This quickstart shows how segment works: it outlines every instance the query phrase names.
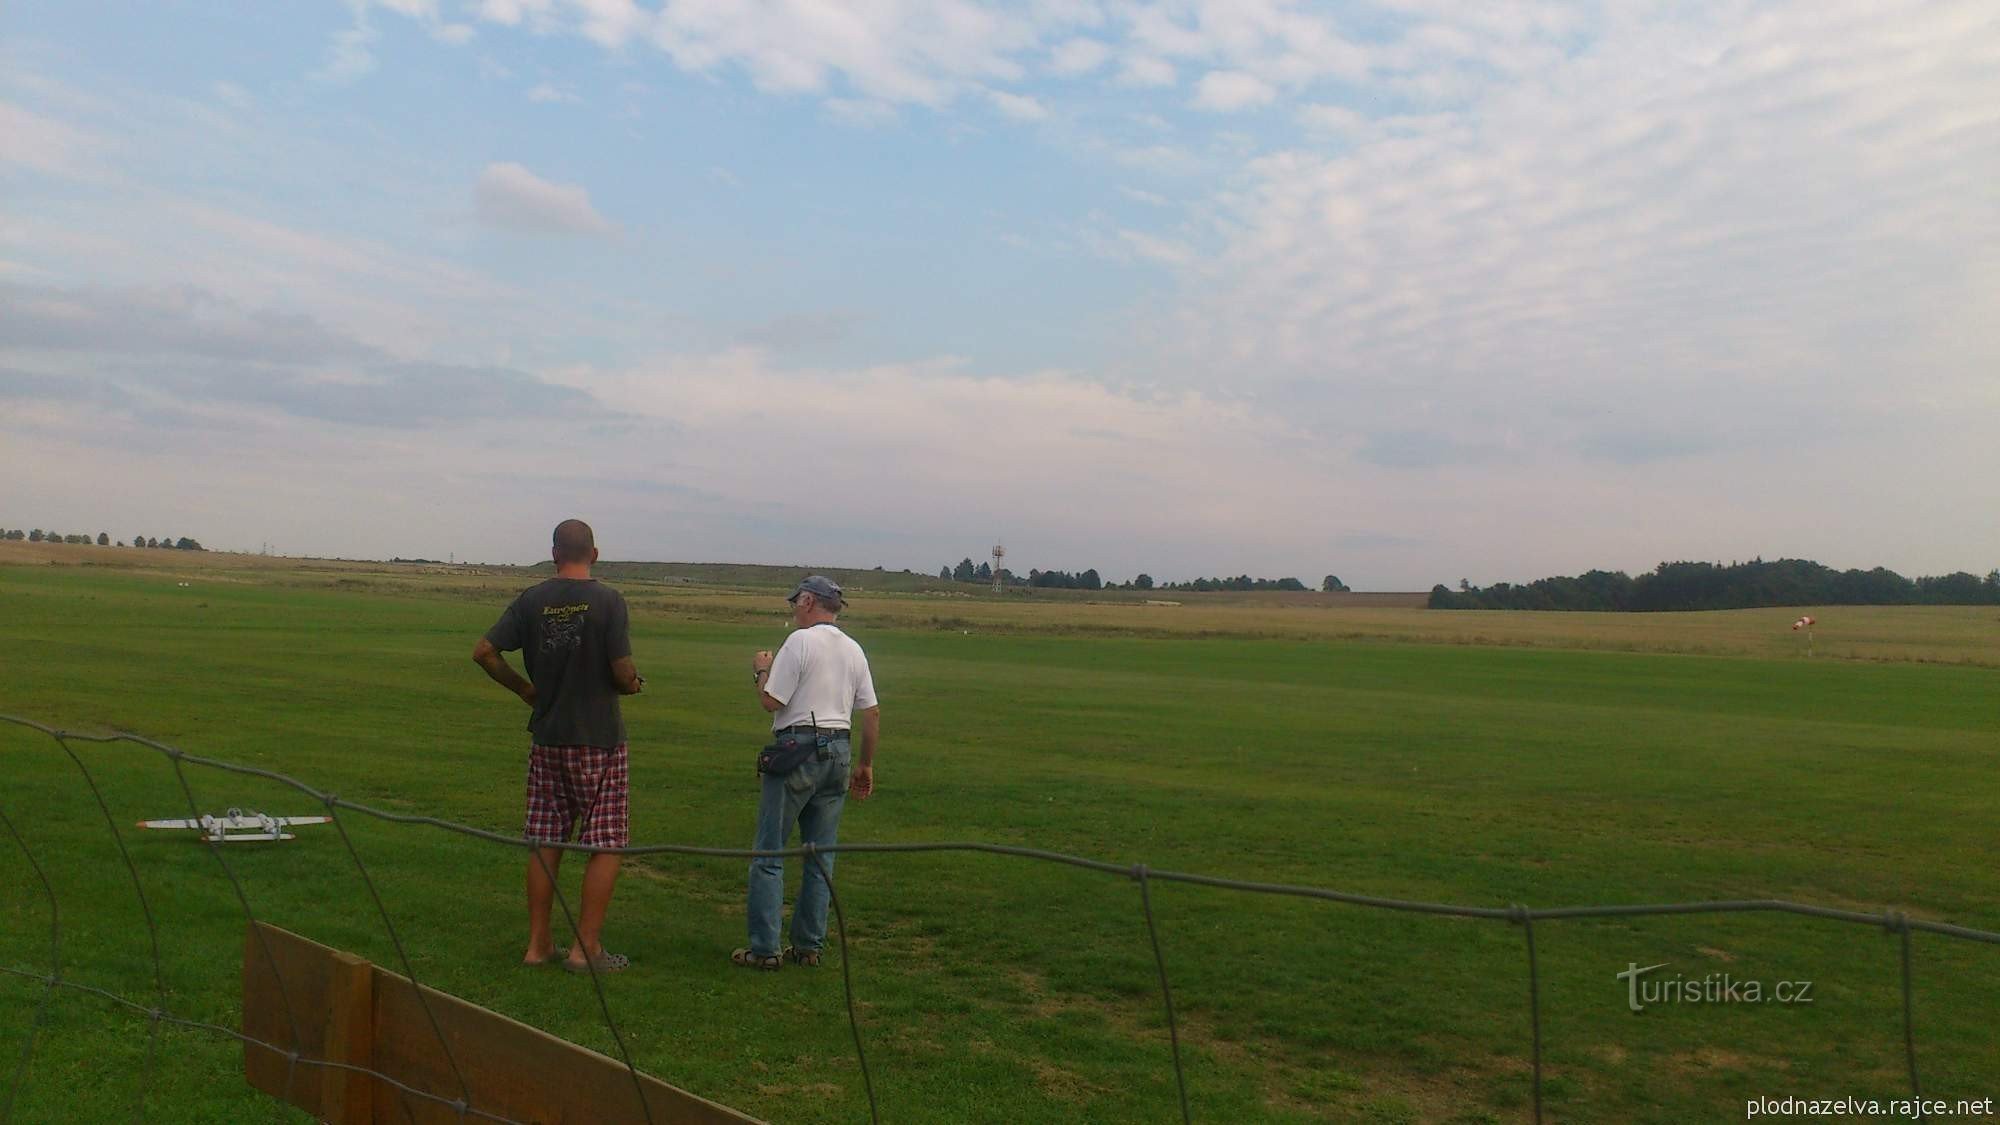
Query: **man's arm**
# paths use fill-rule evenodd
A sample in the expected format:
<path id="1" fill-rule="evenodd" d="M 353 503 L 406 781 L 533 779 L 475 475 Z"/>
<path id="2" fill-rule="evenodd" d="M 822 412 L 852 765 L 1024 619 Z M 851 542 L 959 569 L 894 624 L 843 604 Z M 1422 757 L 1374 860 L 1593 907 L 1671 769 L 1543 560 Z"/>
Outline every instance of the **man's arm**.
<path id="1" fill-rule="evenodd" d="M 753 683 L 758 693 L 760 705 L 768 713 L 776 713 L 784 706 L 783 702 L 773 697 L 766 689 L 774 659 L 773 654 L 767 650 L 760 650 L 753 655 Z"/>
<path id="2" fill-rule="evenodd" d="M 850 793 L 858 800 L 865 800 L 871 795 L 873 787 L 873 762 L 879 739 L 879 705 L 862 710 L 857 716 L 860 721 L 861 743 L 858 753 L 859 759 L 853 769 L 850 781 Z"/>
<path id="3" fill-rule="evenodd" d="M 483 636 L 475 645 L 472 659 L 481 666 L 490 678 L 532 706 L 535 701 L 535 690 L 533 685 L 513 670 L 502 652 Z"/>
<path id="4" fill-rule="evenodd" d="M 632 657 L 626 656 L 613 661 L 611 667 L 614 682 L 619 692 L 626 695 L 637 694 L 641 691 L 644 680 L 636 671 L 636 667 Z"/>
<path id="5" fill-rule="evenodd" d="M 610 594 L 607 646 L 607 655 L 611 658 L 610 669 L 614 685 L 620 694 L 628 695 L 639 694 L 645 681 L 637 672 L 632 655 L 629 632 L 629 610 L 624 598 L 613 589 Z"/>

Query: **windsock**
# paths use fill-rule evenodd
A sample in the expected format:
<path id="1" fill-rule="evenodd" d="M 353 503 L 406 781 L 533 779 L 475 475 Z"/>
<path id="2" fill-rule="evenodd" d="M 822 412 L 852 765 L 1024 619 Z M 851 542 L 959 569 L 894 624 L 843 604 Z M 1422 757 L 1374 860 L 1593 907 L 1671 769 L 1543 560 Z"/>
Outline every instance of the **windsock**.
<path id="1" fill-rule="evenodd" d="M 1810 616 L 1801 616 L 1791 627 L 1794 632 L 1802 628 L 1809 628 L 1815 624 L 1815 619 Z"/>

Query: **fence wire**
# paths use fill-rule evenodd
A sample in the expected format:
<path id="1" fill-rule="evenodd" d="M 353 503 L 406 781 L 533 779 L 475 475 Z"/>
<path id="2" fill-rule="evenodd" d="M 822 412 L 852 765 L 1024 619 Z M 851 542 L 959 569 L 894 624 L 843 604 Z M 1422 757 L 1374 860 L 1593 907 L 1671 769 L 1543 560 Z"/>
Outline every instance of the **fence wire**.
<path id="1" fill-rule="evenodd" d="M 1899 937 L 1903 1045 L 1911 1088 L 1923 1119 L 1914 1029 L 1912 934 L 1920 931 L 1965 941 L 2000 945 L 2000 933 L 1910 917 L 1901 911 L 1864 912 L 1772 899 L 1552 907 L 1486 907 L 1385 898 L 1309 886 L 1254 882 L 1126 864 L 1025 847 L 975 842 L 854 843 L 766 851 L 673 844 L 604 848 L 575 844 L 547 845 L 427 815 L 393 813 L 340 797 L 276 771 L 199 756 L 134 733 L 87 734 L 0 713 L 0 722 L 46 734 L 60 746 L 89 786 L 130 875 L 151 940 L 156 1003 L 151 1006 L 63 976 L 61 916 L 54 887 L 26 839 L 0 806 L 0 824 L 20 848 L 48 900 L 51 921 L 49 968 L 45 973 L 0 964 L 0 973 L 44 985 L 0 1109 L 0 1125 L 11 1121 L 17 1096 L 26 1083 L 36 1042 L 59 988 L 92 995 L 146 1016 L 149 1024 L 147 1051 L 134 1121 L 144 1121 L 161 1024 L 212 1033 L 263 1049 L 287 1061 L 285 1092 L 288 1099 L 299 1067 L 330 1068 L 369 1076 L 407 1095 L 448 1108 L 460 1118 L 519 1124 L 478 1105 L 421 986 L 415 990 L 453 1075 L 457 1096 L 419 1089 L 375 1069 L 301 1055 L 299 1025 L 279 979 L 279 995 L 293 1044 L 279 1045 L 212 1023 L 168 1013 L 156 922 L 135 865 L 94 777 L 70 743 L 130 743 L 162 755 L 171 763 L 194 818 L 202 814 L 184 770 L 188 765 L 267 780 L 297 790 L 325 807 L 372 898 L 407 980 L 421 984 L 376 884 L 338 816 L 341 809 L 389 823 L 426 826 L 536 854 L 537 847 L 628 856 L 675 855 L 720 858 L 796 857 L 813 864 L 827 881 L 840 946 L 844 1000 L 872 1123 L 879 1125 L 881 1113 L 856 1010 L 847 927 L 839 896 L 821 854 L 978 853 L 1054 863 L 1131 879 L 1137 888 L 1159 983 L 1182 1122 L 1193 1121 L 1170 983 L 1150 891 L 1151 883 L 1170 882 L 1261 895 L 1298 897 L 1391 911 L 1507 922 L 1521 927 L 1526 948 L 1533 1121 L 1543 1122 L 1543 1033 L 1534 925 L 1537 921 L 1698 914 L 1784 913 L 1879 928 Z M 607 1030 L 633 1080 L 639 1120 L 654 1120 L 639 1072 L 612 1013 L 594 962 L 586 959 Z M 247 893 L 218 843 L 203 835 L 249 921 L 256 921 Z M 555 894 L 574 941 L 581 941 L 576 919 L 558 884 Z"/>

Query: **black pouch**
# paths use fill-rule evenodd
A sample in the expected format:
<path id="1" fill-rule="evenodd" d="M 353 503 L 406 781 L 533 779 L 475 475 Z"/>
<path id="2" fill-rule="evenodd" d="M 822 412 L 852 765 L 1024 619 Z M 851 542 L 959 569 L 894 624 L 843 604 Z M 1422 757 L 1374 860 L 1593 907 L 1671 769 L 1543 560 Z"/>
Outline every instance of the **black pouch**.
<path id="1" fill-rule="evenodd" d="M 757 768 L 760 773 L 782 776 L 789 774 L 806 762 L 820 756 L 820 737 L 812 732 L 784 732 L 776 735 L 772 744 L 764 747 L 757 757 Z"/>

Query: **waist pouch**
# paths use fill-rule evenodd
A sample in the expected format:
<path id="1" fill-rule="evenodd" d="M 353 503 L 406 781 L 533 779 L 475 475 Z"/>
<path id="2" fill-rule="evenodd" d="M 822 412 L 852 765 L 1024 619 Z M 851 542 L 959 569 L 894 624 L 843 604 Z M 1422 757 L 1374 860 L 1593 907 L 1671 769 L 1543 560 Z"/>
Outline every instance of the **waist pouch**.
<path id="1" fill-rule="evenodd" d="M 774 736 L 774 741 L 762 749 L 757 758 L 757 768 L 760 773 L 782 776 L 790 773 L 810 760 L 830 755 L 826 748 L 827 735 L 808 732 L 783 732 Z"/>

